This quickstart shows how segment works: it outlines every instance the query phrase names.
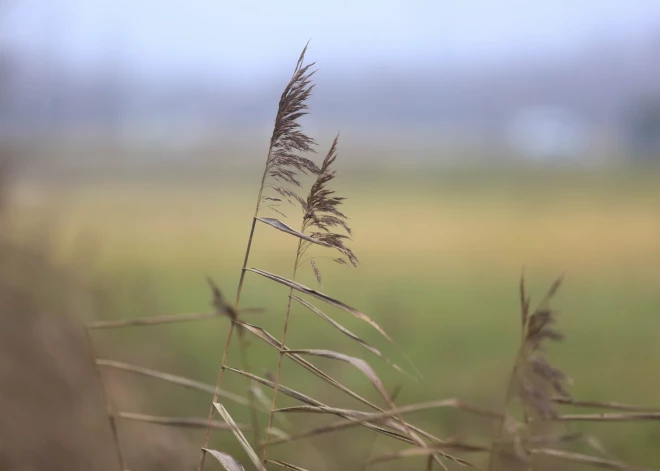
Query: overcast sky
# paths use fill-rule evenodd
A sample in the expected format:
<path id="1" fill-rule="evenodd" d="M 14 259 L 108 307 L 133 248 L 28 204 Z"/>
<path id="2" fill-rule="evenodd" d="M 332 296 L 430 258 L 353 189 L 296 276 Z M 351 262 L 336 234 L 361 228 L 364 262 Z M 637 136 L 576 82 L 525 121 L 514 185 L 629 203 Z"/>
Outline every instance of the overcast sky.
<path id="1" fill-rule="evenodd" d="M 312 58 L 332 67 L 353 66 L 357 63 L 415 64 L 421 62 L 465 62 L 501 59 L 530 54 L 549 55 L 569 51 L 597 37 L 642 35 L 660 29 L 660 0 L 358 0 L 231 0 L 4 0 L 13 4 L 4 23 L 4 41 L 9 37 L 34 50 L 47 48 L 79 67 L 89 67 L 118 51 L 131 68 L 154 75 L 185 72 L 193 74 L 222 72 L 235 77 L 255 75 L 281 66 L 288 67 L 308 38 L 312 39 Z"/>

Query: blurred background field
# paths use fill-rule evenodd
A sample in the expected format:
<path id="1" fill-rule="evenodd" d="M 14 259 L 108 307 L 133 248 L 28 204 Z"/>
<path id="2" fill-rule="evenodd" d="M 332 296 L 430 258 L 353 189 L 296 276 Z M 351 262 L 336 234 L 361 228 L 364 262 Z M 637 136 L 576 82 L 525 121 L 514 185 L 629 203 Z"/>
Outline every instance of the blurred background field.
<path id="1" fill-rule="evenodd" d="M 369 313 L 400 343 L 426 377 L 419 385 L 374 361 L 387 384 L 402 384 L 401 403 L 453 396 L 498 408 L 519 336 L 518 282 L 523 266 L 534 297 L 538 299 L 557 276 L 564 274 L 565 282 L 555 302 L 567 340 L 550 354 L 575 381 L 571 391 L 578 397 L 658 406 L 660 348 L 656 340 L 660 332 L 660 215 L 659 170 L 614 167 L 587 171 L 579 169 L 454 167 L 434 168 L 422 174 L 411 170 L 374 173 L 344 164 L 338 181 L 355 234 L 354 247 L 362 262 L 356 270 L 320 260 L 325 273 L 324 290 Z M 211 275 L 230 297 L 238 280 L 258 175 L 222 172 L 160 172 L 156 168 L 148 175 L 100 176 L 83 179 L 25 180 L 16 190 L 16 230 L 32 233 L 45 216 L 53 219 L 54 245 L 59 258 L 74 261 L 83 242 L 91 243 L 94 272 L 110 290 L 114 317 L 130 317 L 210 310 L 210 294 L 204 278 Z M 147 329 L 134 328 L 103 335 L 119 359 L 147 355 L 147 365 L 212 382 L 224 340 L 224 321 L 203 321 L 197 324 Z M 626 426 L 603 425 L 597 430 L 607 449 L 624 459 L 657 463 L 658 426 L 644 423 Z M 290 276 L 295 240 L 259 226 L 250 265 Z M 269 306 L 260 323 L 270 332 L 278 332 L 287 291 L 249 275 L 243 306 Z M 299 309 L 295 310 L 291 344 L 303 348 L 320 335 L 323 347 L 346 350 L 352 347 L 339 335 L 328 335 L 323 322 Z M 157 389 L 162 404 L 151 412 L 204 415 L 207 403 L 196 395 Z M 439 412 L 419 419 L 450 434 L 466 432 L 455 413 Z M 396 358 L 396 353 L 368 329 L 338 314 L 346 325 Z M 371 387 L 340 368 L 335 373 L 370 397 Z M 311 392 L 322 385 L 303 376 L 295 379 Z M 310 269 L 298 278 L 310 287 L 316 284 Z M 255 357 L 272 358 L 255 343 Z M 289 222 L 294 228 L 299 220 L 293 211 Z M 289 374 L 294 375 L 296 366 L 288 365 Z M 263 368 L 275 367 L 266 360 Z"/>
<path id="2" fill-rule="evenodd" d="M 0 156 L 9 168 L 0 228 L 5 242 L 46 254 L 45 258 L 95 295 L 87 304 L 59 284 L 65 275 L 45 273 L 21 261 L 1 264 L 2 281 L 36 295 L 45 311 L 68 311 L 76 321 L 210 311 L 211 294 L 205 278 L 211 276 L 230 300 L 235 293 L 278 98 L 303 45 L 312 36 L 308 56 L 320 68 L 304 129 L 319 141 L 319 161 L 337 131 L 341 131 L 336 186 L 355 234 L 352 246 L 362 262 L 355 270 L 321 259 L 324 291 L 373 316 L 421 369 L 425 379 L 416 384 L 373 358 L 371 362 L 390 389 L 400 385 L 399 403 L 454 397 L 498 409 L 520 337 L 519 281 L 523 268 L 532 296 L 538 300 L 558 275 L 566 280 L 554 301 L 567 339 L 548 354 L 574 381 L 570 392 L 582 399 L 618 401 L 660 408 L 660 8 L 660 4 L 638 0 L 455 2 L 287 2 L 130 2 L 98 0 L 0 0 Z M 185 324 L 95 332 L 101 354 L 213 383 L 225 340 L 227 321 L 216 319 Z M 209 401 L 207 396 L 116 372 L 107 372 L 122 408 L 161 415 L 205 417 Z M 630 463 L 660 467 L 660 429 L 655 421 L 629 424 L 571 425 L 571 430 L 594 431 L 611 454 Z M 169 435 L 159 426 L 121 422 L 135 440 L 148 436 L 155 444 L 143 469 L 178 469 L 195 461 L 203 431 Z M 315 439 L 285 451 L 317 464 L 315 446 L 339 460 L 332 469 L 350 469 L 371 450 L 386 450 L 386 441 L 356 430 L 351 440 Z M 296 240 L 259 225 L 249 265 L 290 277 Z M 242 305 L 269 307 L 257 323 L 279 336 L 287 292 L 249 273 Z M 301 348 L 319 346 L 358 354 L 363 352 L 297 307 L 288 344 Z M 491 429 L 485 422 L 447 410 L 416 414 L 412 420 L 444 437 L 464 435 L 488 439 Z M 80 364 L 54 353 L 76 343 L 47 325 L 37 332 L 54 342 L 39 359 L 82 372 Z M 325 399 L 342 401 L 291 364 L 285 364 L 284 380 Z M 44 420 L 26 394 L 10 395 L 0 382 L 4 408 L 20 410 L 34 427 Z M 402 364 L 399 353 L 362 324 L 334 311 L 335 318 Z M 377 397 L 362 377 L 330 362 L 318 363 L 368 398 Z M 276 356 L 255 342 L 250 355 L 255 371 L 274 371 Z M 78 385 L 103 410 L 94 382 L 82 387 L 86 372 L 72 375 L 69 392 L 75 405 Z M 17 346 L 2 367 L 13 374 L 29 364 Z M 245 380 L 229 376 L 228 388 L 245 395 Z M 237 452 L 233 439 L 218 436 L 216 445 Z M 10 346 L 32 344 L 19 328 Z M 306 268 L 298 280 L 315 287 L 314 275 Z M 293 207 L 286 222 L 296 228 L 301 217 Z M 244 409 L 231 410 L 239 422 L 250 421 Z M 114 469 L 109 435 L 106 468 Z M 20 436 L 7 426 L 0 436 Z M 239 362 L 234 349 L 229 363 Z"/>

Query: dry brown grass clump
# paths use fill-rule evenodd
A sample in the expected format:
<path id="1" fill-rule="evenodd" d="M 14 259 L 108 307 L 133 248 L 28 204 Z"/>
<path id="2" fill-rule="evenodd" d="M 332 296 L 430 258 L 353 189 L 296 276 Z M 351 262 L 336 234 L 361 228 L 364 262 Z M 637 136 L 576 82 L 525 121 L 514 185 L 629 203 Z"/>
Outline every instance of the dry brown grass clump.
<path id="1" fill-rule="evenodd" d="M 11 175 L 9 162 L 16 163 L 9 155 L 0 156 L 0 295 L 0 425 L 0 470 L 9 471 L 68 470 L 73 471 L 116 471 L 118 462 L 91 356 L 80 323 L 80 318 L 94 316 L 96 291 L 82 286 L 79 274 L 53 260 L 47 234 L 36 234 L 28 241 L 18 241 L 11 237 L 11 222 L 4 210 L 10 210 Z M 182 469 L 193 458 L 185 453 L 187 438 L 181 431 L 172 429 L 146 435 L 131 425 L 123 428 L 123 439 L 136 444 L 126 454 L 136 469 L 170 471 Z M 138 390 L 115 377 L 106 384 L 113 397 L 135 410 L 145 401 Z"/>

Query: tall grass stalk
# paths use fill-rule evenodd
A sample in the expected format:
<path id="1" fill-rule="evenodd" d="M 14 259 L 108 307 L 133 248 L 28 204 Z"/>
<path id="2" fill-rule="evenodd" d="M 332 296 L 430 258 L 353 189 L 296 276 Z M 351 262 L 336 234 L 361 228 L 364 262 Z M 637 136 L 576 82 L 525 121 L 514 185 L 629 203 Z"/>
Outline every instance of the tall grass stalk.
<path id="1" fill-rule="evenodd" d="M 315 141 L 301 132 L 297 120 L 306 113 L 306 99 L 310 96 L 313 86 L 309 81 L 314 72 L 308 71 L 313 64 L 302 66 L 307 48 L 306 44 L 299 58 L 292 76 L 281 97 L 259 189 L 243 264 L 241 271 L 233 309 L 238 309 L 243 288 L 247 266 L 254 237 L 257 219 L 262 205 L 265 201 L 272 201 L 274 205 L 282 200 L 273 196 L 265 196 L 264 191 L 269 187 L 282 196 L 296 198 L 296 194 L 284 187 L 267 184 L 269 176 L 274 182 L 300 184 L 296 177 L 296 171 L 314 173 L 319 169 L 312 161 L 294 153 L 295 151 L 304 152 L 311 151 Z M 221 390 L 236 319 L 232 319 L 229 327 L 221 364 L 216 383 L 216 388 L 209 414 L 209 420 L 213 420 L 217 401 Z M 255 444 L 260 443 L 256 410 L 253 394 L 249 393 L 251 403 L 250 407 L 255 434 Z M 198 471 L 203 470 L 210 434 L 210 427 L 205 434 L 204 444 L 200 457 Z M 239 335 L 245 371 L 250 371 L 247 362 L 247 351 L 242 331 Z M 273 422 L 269 421 L 269 429 Z"/>

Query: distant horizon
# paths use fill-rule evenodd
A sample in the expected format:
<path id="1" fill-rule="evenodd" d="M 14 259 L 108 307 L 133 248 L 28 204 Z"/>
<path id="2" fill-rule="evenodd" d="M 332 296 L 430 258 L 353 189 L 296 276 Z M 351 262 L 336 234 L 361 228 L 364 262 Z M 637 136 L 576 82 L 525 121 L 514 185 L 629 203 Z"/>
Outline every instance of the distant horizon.
<path id="1" fill-rule="evenodd" d="M 248 130 L 268 133 L 279 96 L 306 41 L 312 36 L 307 58 L 321 70 L 314 78 L 318 86 L 310 100 L 312 115 L 305 120 L 311 132 L 332 136 L 338 129 L 351 130 L 342 137 L 356 144 L 367 136 L 377 142 L 390 141 L 412 143 L 422 152 L 438 146 L 487 147 L 503 142 L 538 151 L 611 145 L 628 146 L 644 106 L 660 100 L 660 2 L 654 5 L 638 0 L 587 0 L 578 5 L 542 0 L 531 5 L 521 0 L 466 0 L 459 5 L 440 6 L 426 2 L 387 2 L 375 9 L 374 0 L 331 8 L 311 3 L 307 9 L 276 7 L 264 0 L 231 5 L 219 16 L 220 3 L 172 0 L 159 9 L 146 10 L 155 0 L 131 3 L 121 0 L 0 0 L 0 50 L 6 46 L 9 58 L 0 111 L 0 135 L 26 136 L 35 133 L 73 137 L 81 133 L 100 134 L 137 143 L 166 143 L 173 147 L 183 147 Z"/>

